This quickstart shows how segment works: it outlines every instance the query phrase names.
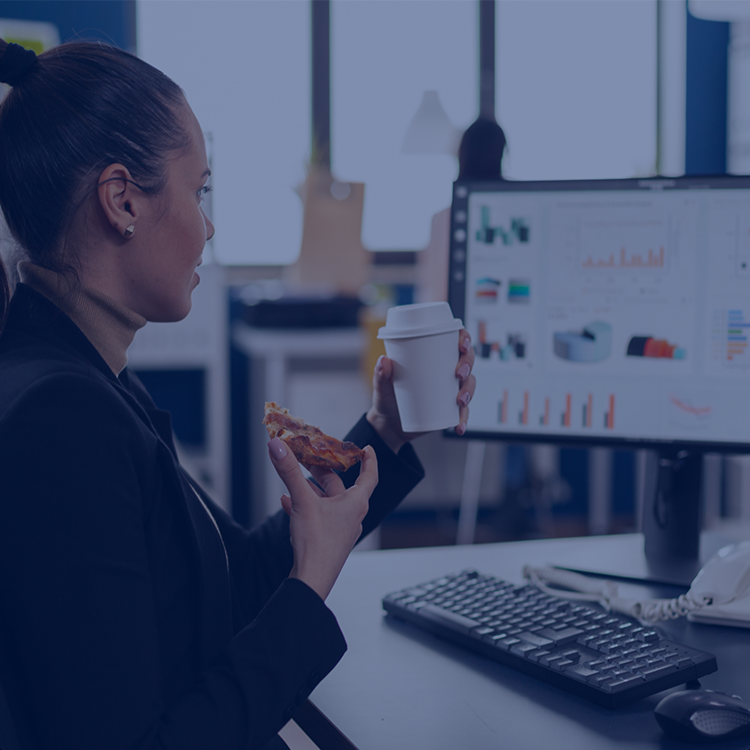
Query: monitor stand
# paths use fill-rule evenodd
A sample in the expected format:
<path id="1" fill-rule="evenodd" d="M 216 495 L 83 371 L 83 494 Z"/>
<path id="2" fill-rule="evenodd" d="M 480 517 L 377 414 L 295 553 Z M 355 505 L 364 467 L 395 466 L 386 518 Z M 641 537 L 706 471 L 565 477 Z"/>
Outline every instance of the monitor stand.
<path id="1" fill-rule="evenodd" d="M 658 452 L 656 462 L 650 462 L 652 471 L 647 471 L 644 491 L 643 520 L 644 546 L 647 566 L 657 578 L 692 580 L 700 568 L 700 535 L 702 523 L 702 476 L 703 454 L 698 451 L 663 448 Z"/>
<path id="2" fill-rule="evenodd" d="M 568 559 L 555 562 L 563 567 L 585 573 L 628 580 L 670 584 L 688 587 L 703 564 L 719 549 L 731 541 L 718 532 L 702 532 L 702 470 L 703 454 L 698 451 L 677 450 L 664 448 L 647 462 L 642 513 L 643 546 L 640 551 L 632 547 L 624 547 L 621 555 L 614 554 L 605 564 L 592 566 L 589 560 Z"/>

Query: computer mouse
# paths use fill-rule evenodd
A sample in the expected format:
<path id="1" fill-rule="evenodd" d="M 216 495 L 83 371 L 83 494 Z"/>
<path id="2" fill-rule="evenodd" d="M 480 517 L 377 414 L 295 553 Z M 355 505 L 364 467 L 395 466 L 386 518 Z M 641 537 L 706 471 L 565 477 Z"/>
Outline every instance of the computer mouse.
<path id="1" fill-rule="evenodd" d="M 750 734 L 750 707 L 738 696 L 707 690 L 678 690 L 663 698 L 655 708 L 655 718 L 666 734 L 678 740 L 704 743 L 712 741 L 718 741 Z"/>

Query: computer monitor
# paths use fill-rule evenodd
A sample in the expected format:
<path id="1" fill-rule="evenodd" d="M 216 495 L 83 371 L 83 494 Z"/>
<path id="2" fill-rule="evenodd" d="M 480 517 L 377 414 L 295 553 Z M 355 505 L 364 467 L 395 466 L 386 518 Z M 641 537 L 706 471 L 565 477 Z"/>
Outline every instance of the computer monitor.
<path id="1" fill-rule="evenodd" d="M 473 438 L 654 449 L 659 453 L 659 469 L 654 480 L 654 505 L 644 513 L 647 554 L 694 558 L 698 549 L 700 468 L 704 451 L 750 452 L 750 177 L 721 176 L 554 182 L 455 182 L 451 218 L 449 303 L 474 338 L 477 386 L 467 435 Z"/>

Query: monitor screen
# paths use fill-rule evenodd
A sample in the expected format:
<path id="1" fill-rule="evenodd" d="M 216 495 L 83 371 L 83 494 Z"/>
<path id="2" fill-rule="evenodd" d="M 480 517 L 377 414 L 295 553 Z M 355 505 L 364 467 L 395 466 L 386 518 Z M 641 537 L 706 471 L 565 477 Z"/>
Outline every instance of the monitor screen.
<path id="1" fill-rule="evenodd" d="M 555 182 L 455 182 L 451 220 L 450 305 L 472 336 L 476 354 L 477 391 L 471 405 L 470 436 L 638 446 L 699 445 L 720 450 L 750 450 L 750 176 Z"/>

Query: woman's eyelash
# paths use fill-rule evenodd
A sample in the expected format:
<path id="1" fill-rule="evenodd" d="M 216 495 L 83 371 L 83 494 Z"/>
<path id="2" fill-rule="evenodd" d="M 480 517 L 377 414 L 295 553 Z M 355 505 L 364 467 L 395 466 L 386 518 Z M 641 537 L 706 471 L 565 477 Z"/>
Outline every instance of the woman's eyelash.
<path id="1" fill-rule="evenodd" d="M 208 184 L 200 188 L 198 192 L 199 197 L 202 197 L 206 195 L 212 191 L 212 185 Z"/>

